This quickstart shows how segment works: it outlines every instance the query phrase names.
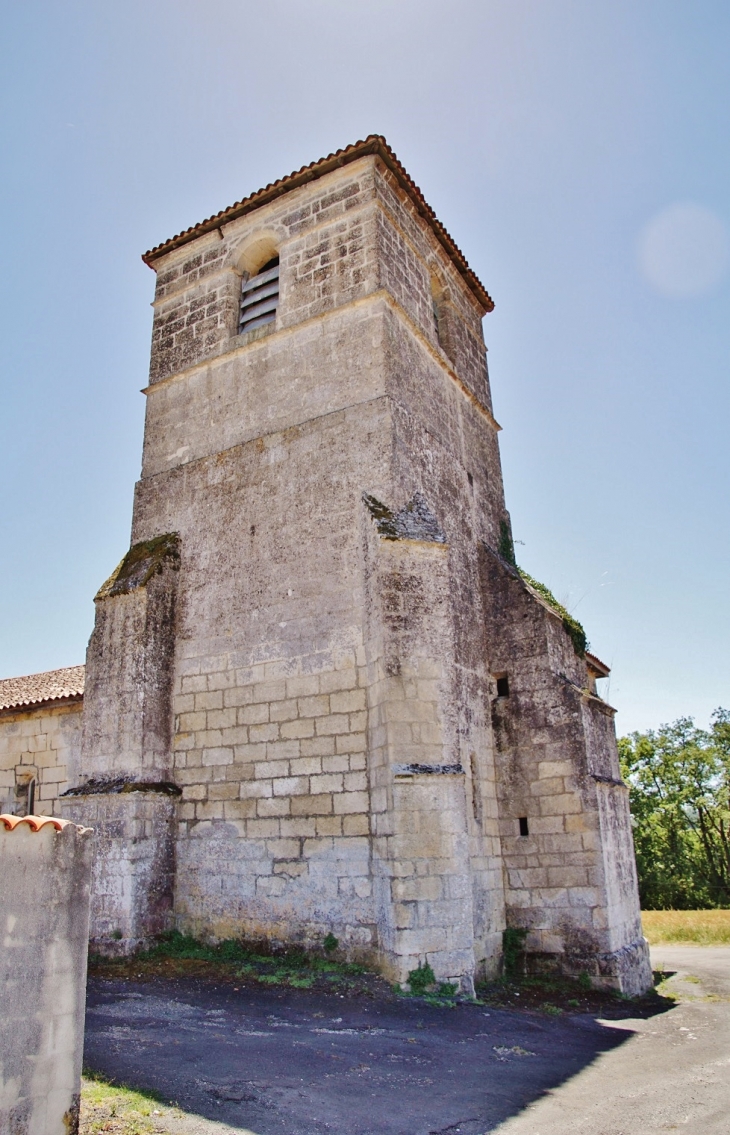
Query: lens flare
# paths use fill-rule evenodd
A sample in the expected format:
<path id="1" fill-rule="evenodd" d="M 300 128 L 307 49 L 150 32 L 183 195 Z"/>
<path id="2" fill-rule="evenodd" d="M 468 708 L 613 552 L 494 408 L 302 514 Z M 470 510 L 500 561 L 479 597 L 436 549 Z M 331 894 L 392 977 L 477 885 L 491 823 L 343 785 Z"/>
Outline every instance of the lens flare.
<path id="1" fill-rule="evenodd" d="M 722 220 L 708 208 L 692 203 L 676 203 L 666 208 L 649 221 L 640 234 L 638 253 L 639 266 L 646 279 L 662 294 L 675 297 L 691 297 L 711 291 L 721 282 L 727 270 L 729 254 L 728 232 Z"/>

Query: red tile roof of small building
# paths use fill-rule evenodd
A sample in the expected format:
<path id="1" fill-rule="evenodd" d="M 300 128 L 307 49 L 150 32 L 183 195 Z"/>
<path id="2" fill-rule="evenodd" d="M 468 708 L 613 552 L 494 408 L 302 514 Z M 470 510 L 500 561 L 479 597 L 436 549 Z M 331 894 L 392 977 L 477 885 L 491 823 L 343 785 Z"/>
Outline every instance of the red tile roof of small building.
<path id="1" fill-rule="evenodd" d="M 337 151 L 281 178 L 225 209 L 156 246 L 142 255 L 143 261 L 150 266 L 158 257 L 259 208 L 287 192 L 319 178 L 368 154 L 376 154 L 391 171 L 403 190 L 407 193 L 420 215 L 425 219 L 472 292 L 487 312 L 493 310 L 494 304 L 484 286 L 470 267 L 463 254 L 425 199 L 421 190 L 413 181 L 385 139 L 379 135 L 369 135 L 367 138 Z"/>
<path id="2" fill-rule="evenodd" d="M 597 677 L 606 677 L 610 675 L 611 669 L 596 656 L 590 652 L 586 652 L 586 661 L 589 667 L 595 672 Z"/>
<path id="3" fill-rule="evenodd" d="M 80 698 L 84 691 L 85 666 L 79 665 L 25 676 L 0 680 L 0 710 L 39 706 L 48 703 Z"/>

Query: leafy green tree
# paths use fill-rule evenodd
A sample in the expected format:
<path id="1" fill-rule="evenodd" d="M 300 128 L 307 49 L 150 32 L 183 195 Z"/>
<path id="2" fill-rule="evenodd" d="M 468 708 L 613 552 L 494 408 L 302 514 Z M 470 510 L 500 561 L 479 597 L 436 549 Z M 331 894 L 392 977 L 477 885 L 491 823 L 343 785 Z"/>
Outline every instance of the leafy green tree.
<path id="1" fill-rule="evenodd" d="M 713 714 L 710 730 L 698 729 L 691 718 L 682 718 L 655 731 L 636 732 L 618 741 L 623 776 L 630 788 L 641 902 L 644 909 L 695 909 L 730 906 L 730 711 L 719 709 Z"/>

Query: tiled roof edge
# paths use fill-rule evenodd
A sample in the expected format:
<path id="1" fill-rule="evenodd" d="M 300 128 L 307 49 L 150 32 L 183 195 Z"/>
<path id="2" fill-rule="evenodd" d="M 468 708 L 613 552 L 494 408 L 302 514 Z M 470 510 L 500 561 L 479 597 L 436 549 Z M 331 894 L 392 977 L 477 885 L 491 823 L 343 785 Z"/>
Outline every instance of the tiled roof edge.
<path id="1" fill-rule="evenodd" d="M 0 714 L 16 712 L 25 710 L 42 708 L 46 706 L 50 707 L 60 705 L 72 704 L 83 701 L 84 694 L 81 690 L 80 692 L 42 698 L 26 700 L 5 704 L 0 704 Z"/>
<path id="2" fill-rule="evenodd" d="M 592 652 L 586 651 L 586 660 L 589 664 L 593 664 L 595 668 L 604 671 L 606 678 L 611 672 L 611 668 L 607 665 L 599 658 L 594 654 Z"/>
<path id="3" fill-rule="evenodd" d="M 76 827 L 81 832 L 91 831 L 92 829 L 81 827 L 66 819 L 54 817 L 30 815 L 21 817 L 8 814 L 0 814 L 0 821 L 4 826 L 6 831 L 13 831 L 21 824 L 27 824 L 35 834 L 48 824 L 52 824 L 57 831 L 63 831 L 67 826 Z"/>
<path id="4" fill-rule="evenodd" d="M 495 304 L 479 279 L 470 267 L 464 255 L 425 199 L 422 192 L 412 179 L 383 136 L 370 134 L 366 139 L 354 143 L 281 178 L 225 209 L 156 246 L 142 255 L 143 261 L 149 266 L 162 255 L 255 210 L 291 190 L 319 178 L 368 154 L 378 155 L 411 199 L 420 215 L 428 222 L 437 238 L 475 296 L 487 311 L 493 310 Z"/>
<path id="5" fill-rule="evenodd" d="M 85 667 L 80 665 L 60 669 L 12 678 L 0 679 L 0 713 L 36 708 L 46 705 L 65 704 L 83 699 L 85 680 Z"/>

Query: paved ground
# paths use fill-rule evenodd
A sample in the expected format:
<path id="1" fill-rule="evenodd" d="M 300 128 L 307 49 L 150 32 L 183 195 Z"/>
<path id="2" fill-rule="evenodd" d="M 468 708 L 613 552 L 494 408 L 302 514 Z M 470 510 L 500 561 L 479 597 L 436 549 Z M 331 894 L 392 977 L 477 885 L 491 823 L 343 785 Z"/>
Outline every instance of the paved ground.
<path id="1" fill-rule="evenodd" d="M 730 1135 L 730 947 L 653 947 L 653 965 L 675 975 L 667 980 L 665 989 L 679 998 L 676 1008 L 647 1020 L 621 1021 L 621 1030 L 631 1030 L 626 1042 L 602 1054 L 571 1079 L 526 1108 L 520 1115 L 495 1128 L 499 1135 L 649 1135 L 676 1130 L 691 1135 Z M 604 1022 L 609 1029 L 615 1024 Z"/>
<path id="2" fill-rule="evenodd" d="M 655 963 L 676 974 L 666 984 L 682 998 L 674 1008 L 649 1018 L 600 1021 L 583 1014 L 556 1018 L 468 1006 L 440 1010 L 410 1000 L 387 1005 L 275 988 L 235 991 L 195 980 L 128 982 L 93 980 L 89 992 L 86 1059 L 88 1066 L 138 1088 L 156 1088 L 183 1111 L 162 1110 L 159 1127 L 177 1135 L 419 1135 L 629 1135 L 645 1135 L 674 1130 L 700 1135 L 730 1135 L 730 948 L 660 947 L 653 952 Z"/>

